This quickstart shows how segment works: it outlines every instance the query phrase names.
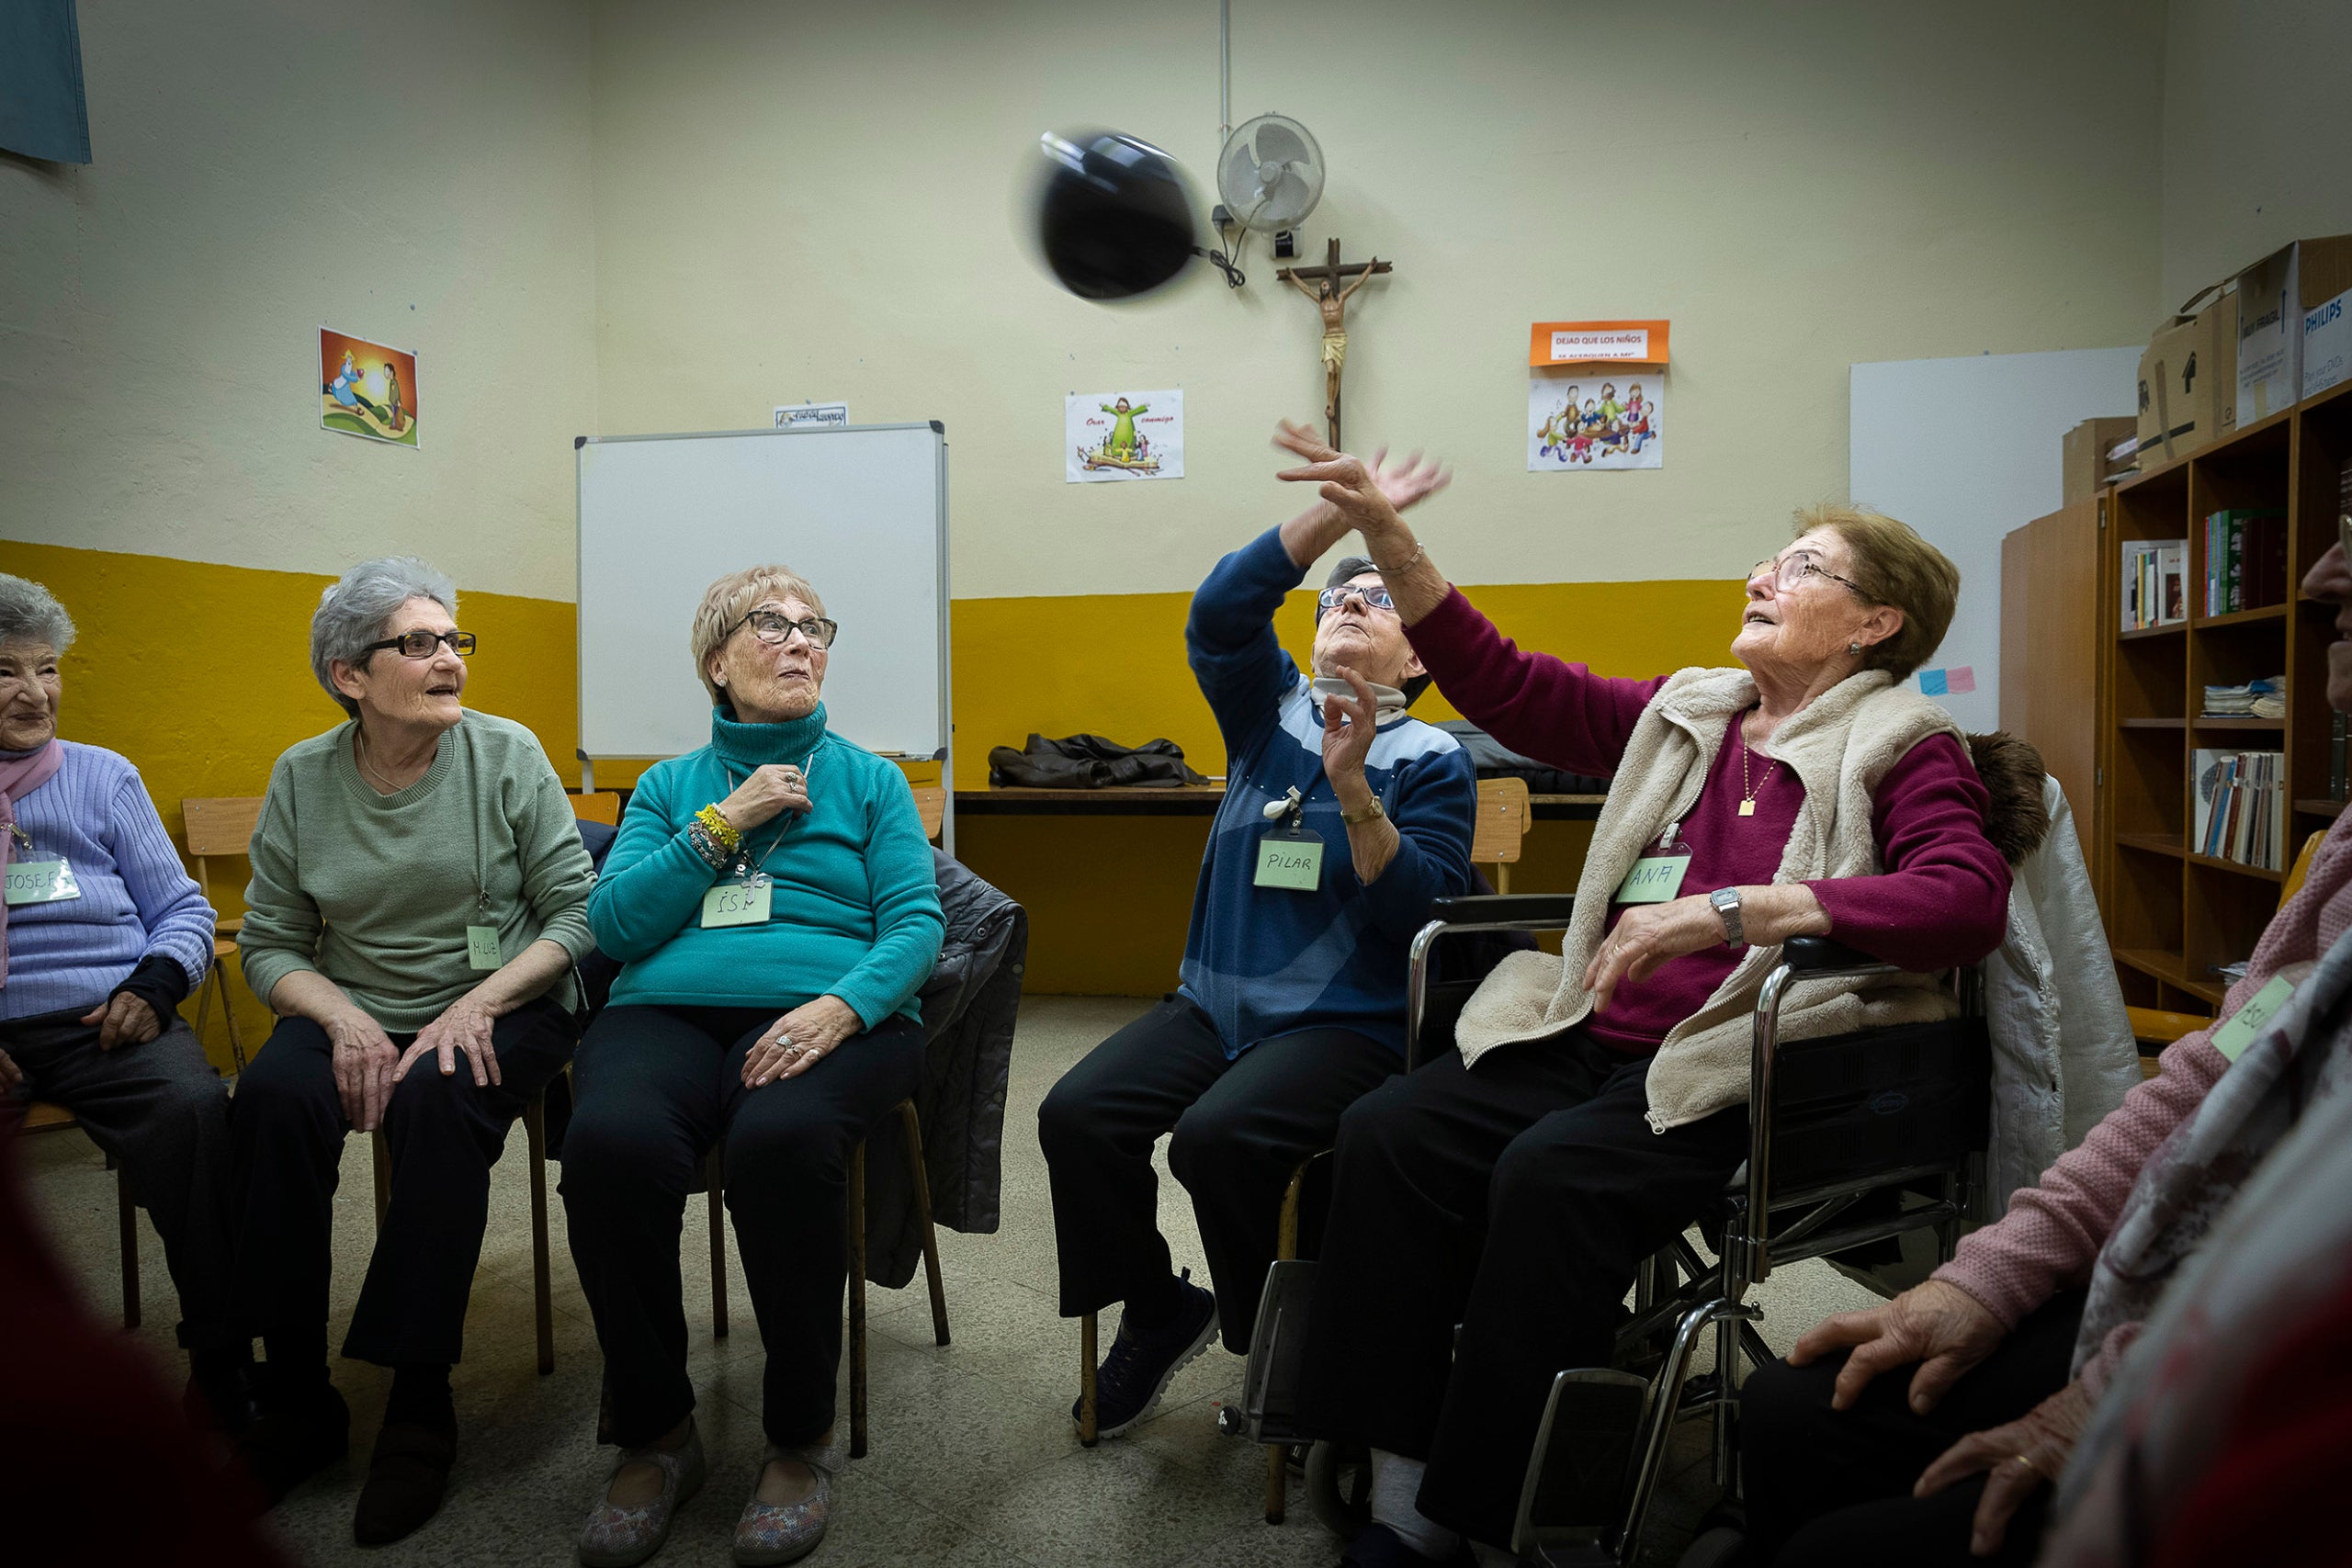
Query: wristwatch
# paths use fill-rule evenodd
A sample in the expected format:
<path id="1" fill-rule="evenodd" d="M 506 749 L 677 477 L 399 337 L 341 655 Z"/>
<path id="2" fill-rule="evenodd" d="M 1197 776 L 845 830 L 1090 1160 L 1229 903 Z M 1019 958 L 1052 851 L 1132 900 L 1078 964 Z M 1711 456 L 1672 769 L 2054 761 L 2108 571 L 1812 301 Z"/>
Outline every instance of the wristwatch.
<path id="1" fill-rule="evenodd" d="M 1379 795 L 1374 795 L 1366 809 L 1359 813 L 1350 814 L 1342 807 L 1341 818 L 1344 824 L 1353 826 L 1378 819 L 1385 815 Z"/>
<path id="2" fill-rule="evenodd" d="M 1708 894 L 1709 902 L 1719 916 L 1725 932 L 1725 946 L 1742 945 L 1745 942 L 1741 900 L 1736 887 L 1724 887 Z"/>

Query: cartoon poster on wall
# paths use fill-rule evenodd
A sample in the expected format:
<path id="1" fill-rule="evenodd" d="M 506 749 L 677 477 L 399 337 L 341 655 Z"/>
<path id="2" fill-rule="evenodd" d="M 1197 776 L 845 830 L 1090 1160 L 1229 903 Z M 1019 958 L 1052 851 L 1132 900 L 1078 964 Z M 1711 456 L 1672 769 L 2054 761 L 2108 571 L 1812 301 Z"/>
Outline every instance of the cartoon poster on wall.
<path id="1" fill-rule="evenodd" d="M 1528 470 L 1546 472 L 1662 468 L 1668 321 L 1536 322 L 1531 336 L 1527 441 Z"/>
<path id="2" fill-rule="evenodd" d="M 414 353 L 320 327 L 319 383 L 322 429 L 413 447 L 419 446 L 417 364 Z"/>
<path id="3" fill-rule="evenodd" d="M 1065 456 L 1067 482 L 1080 483 L 1180 479 L 1183 474 L 1183 423 L 1182 389 L 1067 395 Z"/>

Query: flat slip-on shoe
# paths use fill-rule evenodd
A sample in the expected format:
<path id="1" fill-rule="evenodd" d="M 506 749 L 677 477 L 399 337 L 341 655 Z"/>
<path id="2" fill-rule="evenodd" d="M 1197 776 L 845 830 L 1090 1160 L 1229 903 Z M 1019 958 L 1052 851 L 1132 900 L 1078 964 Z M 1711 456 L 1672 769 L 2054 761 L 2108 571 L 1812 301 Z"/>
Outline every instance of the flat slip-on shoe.
<path id="1" fill-rule="evenodd" d="M 686 1442 L 674 1452 L 648 1448 L 624 1450 L 614 1471 L 632 1462 L 650 1462 L 662 1472 L 663 1483 L 660 1494 L 648 1504 L 624 1507 L 608 1503 L 609 1477 L 590 1513 L 579 1542 L 578 1558 L 583 1568 L 634 1568 L 657 1553 L 665 1543 L 677 1511 L 702 1488 L 707 1472 L 697 1426 L 690 1425 Z"/>

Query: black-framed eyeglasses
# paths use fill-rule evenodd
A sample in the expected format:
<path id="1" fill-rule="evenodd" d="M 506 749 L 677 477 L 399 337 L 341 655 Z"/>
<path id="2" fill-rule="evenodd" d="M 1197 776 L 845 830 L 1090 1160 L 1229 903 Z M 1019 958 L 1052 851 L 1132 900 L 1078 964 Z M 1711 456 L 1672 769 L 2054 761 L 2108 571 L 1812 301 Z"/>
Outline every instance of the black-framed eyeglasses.
<path id="1" fill-rule="evenodd" d="M 813 647 L 820 649 L 829 649 L 838 634 L 840 625 L 834 620 L 814 616 L 797 621 L 781 612 L 755 608 L 729 630 L 729 634 L 747 626 L 760 640 L 779 647 L 788 642 L 796 630 Z"/>
<path id="2" fill-rule="evenodd" d="M 424 659 L 432 657 L 439 647 L 445 644 L 460 657 L 473 654 L 478 647 L 478 637 L 470 632 L 454 631 L 438 633 L 424 630 L 414 630 L 398 637 L 367 644 L 361 652 L 368 653 L 381 649 L 397 649 L 404 658 Z"/>
<path id="3" fill-rule="evenodd" d="M 1875 602 L 1874 596 L 1852 580 L 1828 570 L 1820 565 L 1816 557 L 1811 551 L 1796 551 L 1783 558 L 1770 558 L 1758 562 L 1746 576 L 1744 582 L 1751 583 L 1770 570 L 1773 575 L 1777 592 L 1788 592 L 1808 576 L 1817 576 L 1843 585 L 1866 601 Z"/>
<path id="4" fill-rule="evenodd" d="M 1368 608 L 1394 612 L 1394 602 L 1385 585 L 1360 586 L 1351 584 L 1342 584 L 1320 590 L 1317 599 L 1317 620 L 1325 613 L 1341 607 L 1351 596 L 1360 597 Z"/>

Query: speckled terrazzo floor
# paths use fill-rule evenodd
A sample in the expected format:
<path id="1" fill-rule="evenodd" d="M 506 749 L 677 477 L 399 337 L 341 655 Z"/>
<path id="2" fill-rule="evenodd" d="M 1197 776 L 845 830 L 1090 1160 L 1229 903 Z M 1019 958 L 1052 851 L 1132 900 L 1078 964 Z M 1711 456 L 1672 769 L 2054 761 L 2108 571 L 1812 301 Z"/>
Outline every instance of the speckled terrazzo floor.
<path id="1" fill-rule="evenodd" d="M 1217 1404 L 1238 1396 L 1241 1359 L 1215 1350 L 1180 1373 L 1157 1416 L 1126 1438 L 1080 1450 L 1067 1414 L 1076 1385 L 1077 1328 L 1056 1316 L 1051 1214 L 1034 1130 L 1036 1103 L 1064 1069 L 1148 1004 L 1120 998 L 1034 998 L 1023 1011 L 1007 1114 L 1002 1229 L 991 1237 L 940 1233 L 955 1344 L 935 1348 L 922 1287 L 869 1296 L 871 1453 L 844 1478 L 832 1530 L 812 1564 L 955 1563 L 988 1568 L 1076 1568 L 1082 1564 L 1278 1568 L 1336 1563 L 1339 1549 L 1295 1495 L 1288 1524 L 1271 1528 L 1261 1518 L 1261 1450 L 1216 1431 Z M 594 1330 L 564 1245 L 562 1203 L 551 1195 L 557 1367 L 551 1377 L 535 1373 L 528 1182 L 519 1132 L 494 1174 L 492 1221 L 469 1310 L 466 1359 L 453 1377 L 463 1437 L 451 1494 L 438 1517 L 405 1542 L 374 1551 L 352 1545 L 349 1519 L 390 1377 L 372 1366 L 338 1361 L 334 1374 L 354 1412 L 352 1455 L 296 1491 L 274 1518 L 300 1559 L 319 1565 L 571 1564 L 579 1525 L 608 1467 L 593 1440 L 599 1369 Z M 721 1564 L 758 1457 L 761 1352 L 729 1241 L 733 1334 L 711 1337 L 706 1207 L 689 1203 L 684 1246 L 693 1373 L 712 1477 L 657 1562 Z M 25 1150 L 37 1202 L 102 1312 L 119 1307 L 112 1178 L 78 1132 L 30 1137 Z M 1876 1299 L 1817 1262 L 1780 1270 L 1765 1290 L 1765 1337 L 1780 1348 L 1821 1315 Z M 338 1213 L 334 1336 L 339 1341 L 372 1242 L 370 1156 L 365 1139 L 348 1142 Z M 1712 1493 L 1702 1429 L 1682 1432 L 1643 1562 L 1669 1565 Z M 142 1222 L 143 1341 L 178 1371 L 170 1328 L 176 1315 L 159 1242 Z M 1179 1262 L 1206 1274 L 1183 1190 L 1164 1174 L 1160 1219 Z"/>

